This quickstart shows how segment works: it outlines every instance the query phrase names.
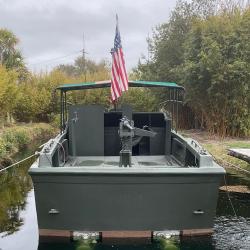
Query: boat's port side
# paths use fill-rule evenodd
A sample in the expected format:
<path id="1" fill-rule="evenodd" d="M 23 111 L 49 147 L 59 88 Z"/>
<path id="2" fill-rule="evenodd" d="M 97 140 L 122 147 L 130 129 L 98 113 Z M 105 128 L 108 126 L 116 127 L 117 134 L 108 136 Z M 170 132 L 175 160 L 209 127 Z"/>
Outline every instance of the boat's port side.
<path id="1" fill-rule="evenodd" d="M 54 138 L 49 140 L 43 147 L 40 153 L 39 161 L 39 167 L 43 168 L 44 167 L 63 167 L 68 160 L 69 158 L 69 149 L 68 145 L 69 145 L 67 137 L 67 130 L 64 131 L 66 132 L 58 135 Z"/>

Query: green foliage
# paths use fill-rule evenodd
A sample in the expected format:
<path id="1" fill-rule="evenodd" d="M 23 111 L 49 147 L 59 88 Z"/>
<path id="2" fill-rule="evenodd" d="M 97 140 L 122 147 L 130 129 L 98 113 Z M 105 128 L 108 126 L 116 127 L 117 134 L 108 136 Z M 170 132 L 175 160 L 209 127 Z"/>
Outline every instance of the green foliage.
<path id="1" fill-rule="evenodd" d="M 0 166 L 1 164 L 1 160 L 16 153 L 24 147 L 29 144 L 34 140 L 38 140 L 46 138 L 53 136 L 55 132 L 54 128 L 47 124 L 37 124 L 31 125 L 33 124 L 27 125 L 23 126 L 15 126 L 7 128 L 4 129 L 0 134 Z"/>
<path id="2" fill-rule="evenodd" d="M 19 88 L 19 95 L 17 99 L 17 104 L 14 109 L 14 115 L 17 121 L 22 121 L 26 122 L 33 121 L 44 121 L 48 122 L 50 114 L 53 112 L 54 104 L 56 100 L 56 96 L 52 95 L 53 91 L 58 85 L 67 81 L 66 75 L 59 71 L 55 70 L 48 74 L 47 73 L 35 75 L 36 74 L 32 74 L 27 81 L 21 84 Z"/>
<path id="3" fill-rule="evenodd" d="M 18 38 L 10 31 L 6 29 L 0 29 L 0 64 L 4 65 L 7 69 L 15 69 L 18 74 L 18 79 L 21 80 L 25 79 L 27 77 L 28 73 L 24 63 L 23 58 L 20 51 L 16 48 L 19 42 Z"/>
<path id="4" fill-rule="evenodd" d="M 17 54 L 18 52 L 15 48 L 18 43 L 18 40 L 16 36 L 10 31 L 6 29 L 0 29 L 0 60 L 1 64 L 5 64 L 7 67 L 8 68 L 14 66 L 17 62 L 18 64 L 19 60 L 14 60 L 17 59 Z"/>
<path id="5" fill-rule="evenodd" d="M 235 142 L 230 143 L 226 144 L 229 146 L 227 147 L 234 148 L 245 148 L 250 149 L 250 141 L 237 141 Z"/>
<path id="6" fill-rule="evenodd" d="M 185 43 L 185 59 L 182 65 L 184 80 L 187 91 L 187 101 L 200 117 L 207 128 L 212 132 L 218 133 L 224 136 L 228 134 L 236 136 L 248 134 L 250 129 L 250 119 L 249 108 L 250 100 L 249 89 L 250 85 L 249 44 L 250 30 L 245 27 L 250 27 L 250 10 L 246 10 L 244 13 L 238 12 L 228 15 L 228 13 L 213 16 L 206 20 L 196 19 Z"/>
<path id="7" fill-rule="evenodd" d="M 157 111 L 158 109 L 157 100 L 155 95 L 152 95 L 152 93 L 149 89 L 143 88 L 130 88 L 129 91 L 122 96 L 121 103 L 126 103 L 132 105 L 134 111 Z"/>
<path id="8" fill-rule="evenodd" d="M 51 126 L 53 126 L 55 128 L 59 128 L 60 126 L 60 114 L 56 114 L 52 113 L 51 114 L 49 118 Z"/>
<path id="9" fill-rule="evenodd" d="M 94 62 L 94 61 L 89 59 L 85 59 L 81 56 L 80 56 L 75 59 L 75 61 L 73 65 L 67 64 L 66 65 L 62 64 L 55 68 L 58 70 L 65 73 L 67 75 L 73 77 L 80 77 L 84 79 L 86 74 L 86 79 L 92 79 L 97 77 L 98 78 L 108 79 L 109 77 L 109 66 L 107 62 L 103 60 L 102 60 L 98 63 Z"/>
<path id="10" fill-rule="evenodd" d="M 180 117 L 181 126 L 195 127 L 199 126 L 222 136 L 229 135 L 237 136 L 250 134 L 250 114 L 249 110 L 250 104 L 250 44 L 249 40 L 250 34 L 250 8 L 233 0 L 228 1 L 202 0 L 183 1 L 179 0 L 171 15 L 169 22 L 162 24 L 155 29 L 152 37 L 148 39 L 149 47 L 149 58 L 139 60 L 138 66 L 130 75 L 131 79 L 178 82 L 186 87 L 186 105 L 180 109 L 183 113 Z M 110 66 L 106 61 L 95 62 L 79 56 L 72 65 L 60 65 L 49 73 L 45 72 L 38 74 L 26 74 L 24 78 L 20 78 L 20 72 L 25 69 L 14 64 L 14 57 L 21 56 L 16 48 L 18 40 L 13 33 L 7 30 L 0 29 L 0 52 L 2 65 L 0 65 L 0 121 L 13 118 L 20 122 L 51 122 L 55 127 L 58 123 L 59 103 L 59 96 L 51 94 L 59 84 L 70 83 L 98 81 L 110 79 Z M 152 111 L 157 110 L 160 103 L 166 100 L 169 93 L 163 89 L 153 90 L 135 88 L 130 90 L 121 98 L 120 103 L 131 103 L 136 111 Z M 101 104 L 110 109 L 110 89 L 95 89 L 83 91 L 75 91 L 67 95 L 68 103 Z"/>
<path id="11" fill-rule="evenodd" d="M 14 108 L 14 116 L 17 121 L 22 121 L 27 122 L 32 121 L 39 122 L 39 121 L 56 123 L 56 122 L 53 116 L 59 112 L 59 94 L 54 92 L 55 88 L 60 84 L 73 82 L 76 83 L 85 81 L 85 75 L 81 73 L 78 63 L 79 57 L 75 65 L 62 65 L 53 70 L 49 73 L 31 74 L 29 78 L 20 85 L 19 92 L 20 93 L 17 99 L 17 104 Z M 107 106 L 109 105 L 109 91 L 106 89 L 99 89 L 95 90 L 79 91 L 68 94 L 68 102 L 73 104 L 76 103 L 96 103 L 103 104 Z M 86 74 L 86 81 L 94 81 L 109 79 L 109 72 L 105 63 L 96 64 L 91 61 L 86 61 L 89 69 Z M 71 72 L 71 68 L 75 69 Z"/>
<path id="12" fill-rule="evenodd" d="M 2 158 L 6 153 L 6 145 L 5 141 L 1 138 L 0 139 L 0 158 Z"/>
<path id="13" fill-rule="evenodd" d="M 8 71 L 4 66 L 0 65 L 0 109 L 1 111 L 0 116 L 2 117 L 6 117 L 8 113 L 12 113 L 14 108 L 16 104 L 16 99 L 18 94 L 17 83 L 17 75 L 15 71 L 10 70 Z"/>
<path id="14" fill-rule="evenodd" d="M 179 1 L 171 16 L 170 21 L 157 27 L 152 38 L 148 41 L 151 53 L 151 56 L 147 62 L 143 63 L 139 62 L 138 66 L 133 73 L 133 77 L 140 79 L 167 81 L 175 81 L 185 86 L 186 90 L 186 102 L 185 111 L 189 108 L 190 114 L 195 113 L 195 119 L 201 128 L 206 128 L 211 132 L 220 134 L 221 136 L 230 135 L 237 136 L 250 134 L 250 114 L 249 110 L 250 104 L 250 44 L 249 40 L 250 34 L 250 9 L 246 6 L 241 6 L 234 1 L 227 2 L 221 1 L 219 5 L 217 1 L 194 0 L 190 2 L 184 1 Z M 166 93 L 161 92 L 157 95 L 160 100 L 166 98 Z M 189 124 L 189 120 L 183 120 L 183 124 Z"/>

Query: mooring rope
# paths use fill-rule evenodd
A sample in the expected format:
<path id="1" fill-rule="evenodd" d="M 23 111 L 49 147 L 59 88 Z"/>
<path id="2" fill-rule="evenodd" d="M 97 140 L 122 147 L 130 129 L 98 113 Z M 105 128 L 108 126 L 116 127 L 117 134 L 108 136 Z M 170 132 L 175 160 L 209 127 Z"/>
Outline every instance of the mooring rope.
<path id="1" fill-rule="evenodd" d="M 4 168 L 0 169 L 0 173 L 10 168 L 20 164 L 21 163 L 35 156 L 38 156 L 39 154 L 39 152 L 35 152 L 35 153 L 23 159 L 8 166 Z"/>
<path id="2" fill-rule="evenodd" d="M 214 159 L 214 160 L 218 162 L 218 160 L 225 163 L 226 165 L 231 166 L 231 167 L 246 173 L 249 174 L 250 174 L 250 171 L 247 170 L 233 164 L 217 156 L 216 157 L 210 153 Z"/>
<path id="3" fill-rule="evenodd" d="M 229 201 L 232 209 L 235 216 L 236 218 L 237 216 L 237 214 L 232 201 L 230 196 L 227 183 L 226 179 L 226 175 L 224 175 L 224 181 L 226 189 L 226 193 Z"/>
<path id="4" fill-rule="evenodd" d="M 211 154 L 214 159 L 214 160 L 218 162 L 218 160 L 219 160 L 226 163 L 226 164 L 235 168 L 238 170 L 245 172 L 249 174 L 250 174 L 250 171 L 246 170 L 231 163 L 230 163 L 219 157 L 215 157 L 215 156 Z M 230 196 L 226 179 L 226 175 L 224 175 L 224 181 L 226 189 L 226 193 L 232 209 L 235 216 L 237 217 L 237 214 L 232 201 Z"/>
<path id="5" fill-rule="evenodd" d="M 243 226 L 239 220 L 240 220 L 239 217 L 240 218 L 237 214 L 231 198 L 230 196 L 230 192 L 229 192 L 227 183 L 226 179 L 226 175 L 224 175 L 224 181 L 226 188 L 226 193 L 231 207 L 233 211 L 235 217 L 238 217 L 237 221 L 238 219 L 238 226 L 241 232 L 241 234 L 242 232 L 244 236 L 245 234 L 245 228 L 244 230 Z M 229 244 L 232 245 L 232 244 L 233 243 Z"/>

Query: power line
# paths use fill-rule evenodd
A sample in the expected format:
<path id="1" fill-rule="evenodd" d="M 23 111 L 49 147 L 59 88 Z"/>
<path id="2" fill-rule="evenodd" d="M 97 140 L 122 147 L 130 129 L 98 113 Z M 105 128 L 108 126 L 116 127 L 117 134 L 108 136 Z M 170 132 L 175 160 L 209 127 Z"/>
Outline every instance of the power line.
<path id="1" fill-rule="evenodd" d="M 48 60 L 42 61 L 36 63 L 28 64 L 31 66 L 42 64 L 46 64 L 51 62 L 59 60 L 63 58 L 64 58 L 80 53 L 82 53 L 83 50 L 79 50 L 74 52 L 73 52 L 69 54 L 59 57 L 53 58 Z"/>

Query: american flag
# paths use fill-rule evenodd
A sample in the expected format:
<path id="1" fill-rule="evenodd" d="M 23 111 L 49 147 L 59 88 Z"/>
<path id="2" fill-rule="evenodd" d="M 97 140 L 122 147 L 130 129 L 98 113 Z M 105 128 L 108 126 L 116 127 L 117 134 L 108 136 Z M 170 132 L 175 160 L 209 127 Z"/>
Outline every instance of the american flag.
<path id="1" fill-rule="evenodd" d="M 123 92 L 128 90 L 128 79 L 125 64 L 123 52 L 121 43 L 121 39 L 118 24 L 118 17 L 116 14 L 116 30 L 114 42 L 114 47 L 111 51 L 112 57 L 112 62 L 111 83 L 111 98 L 114 103 L 120 96 L 121 96 Z"/>

